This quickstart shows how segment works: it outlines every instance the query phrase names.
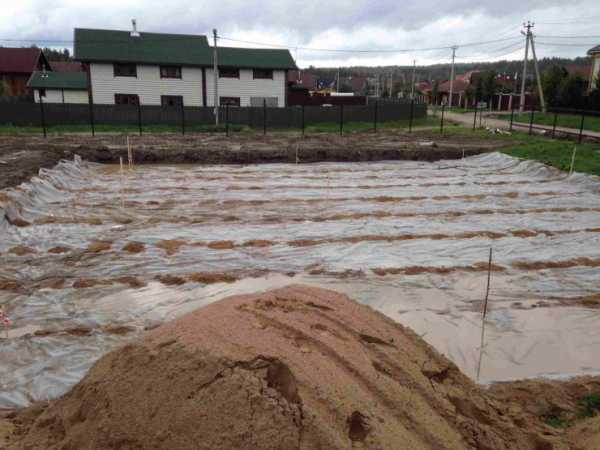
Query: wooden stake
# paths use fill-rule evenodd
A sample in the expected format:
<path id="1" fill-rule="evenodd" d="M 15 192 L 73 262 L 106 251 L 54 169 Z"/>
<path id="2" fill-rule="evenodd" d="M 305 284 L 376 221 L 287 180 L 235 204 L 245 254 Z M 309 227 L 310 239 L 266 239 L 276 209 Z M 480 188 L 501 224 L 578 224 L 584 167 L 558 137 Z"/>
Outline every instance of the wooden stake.
<path id="1" fill-rule="evenodd" d="M 488 269 L 488 273 L 486 291 L 483 310 L 482 317 L 481 336 L 480 341 L 479 358 L 477 370 L 477 376 L 476 381 L 479 383 L 482 360 L 484 346 L 485 340 L 484 336 L 485 334 L 485 320 L 487 312 L 490 284 L 491 275 L 492 259 L 492 248 L 490 248 L 489 256 Z"/>
<path id="2" fill-rule="evenodd" d="M 570 176 L 573 172 L 575 159 L 576 156 L 577 146 L 575 146 L 572 153 L 571 163 L 570 168 L 569 174 Z"/>
<path id="3" fill-rule="evenodd" d="M 128 163 L 129 169 L 131 169 L 133 165 L 133 152 L 130 144 L 129 135 L 127 135 L 127 143 L 128 159 Z"/>
<path id="4" fill-rule="evenodd" d="M 123 157 L 120 157 L 120 175 L 121 195 L 121 205 L 123 209 L 124 207 L 124 186 Z"/>

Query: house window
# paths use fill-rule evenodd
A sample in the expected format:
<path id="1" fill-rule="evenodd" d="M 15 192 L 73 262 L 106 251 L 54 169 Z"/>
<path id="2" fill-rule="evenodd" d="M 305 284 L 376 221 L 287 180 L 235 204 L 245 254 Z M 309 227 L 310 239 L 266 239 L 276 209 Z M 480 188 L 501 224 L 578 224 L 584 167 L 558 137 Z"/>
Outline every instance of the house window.
<path id="1" fill-rule="evenodd" d="M 250 106 L 255 107 L 262 107 L 265 105 L 265 101 L 267 107 L 277 107 L 278 105 L 278 98 L 276 97 L 251 97 L 250 100 Z"/>
<path id="2" fill-rule="evenodd" d="M 138 95 L 134 94 L 126 94 L 119 93 L 115 94 L 115 104 L 118 105 L 138 105 L 139 103 L 139 99 Z"/>
<path id="3" fill-rule="evenodd" d="M 183 96 L 166 95 L 162 95 L 164 96 L 161 96 L 161 106 L 164 107 L 168 107 L 183 106 Z"/>
<path id="4" fill-rule="evenodd" d="M 273 79 L 273 70 L 271 69 L 253 69 L 253 79 Z"/>
<path id="5" fill-rule="evenodd" d="M 240 105 L 240 98 L 238 97 L 220 97 L 219 102 L 221 106 L 226 106 L 226 105 L 239 107 Z"/>
<path id="6" fill-rule="evenodd" d="M 136 64 L 126 63 L 114 63 L 113 66 L 114 77 L 137 77 L 137 71 Z"/>
<path id="7" fill-rule="evenodd" d="M 219 77 L 222 78 L 239 78 L 240 74 L 239 73 L 239 69 L 237 68 L 219 68 Z"/>
<path id="8" fill-rule="evenodd" d="M 171 78 L 180 79 L 182 78 L 181 71 L 181 67 L 179 66 L 160 66 L 160 77 L 163 78 Z"/>

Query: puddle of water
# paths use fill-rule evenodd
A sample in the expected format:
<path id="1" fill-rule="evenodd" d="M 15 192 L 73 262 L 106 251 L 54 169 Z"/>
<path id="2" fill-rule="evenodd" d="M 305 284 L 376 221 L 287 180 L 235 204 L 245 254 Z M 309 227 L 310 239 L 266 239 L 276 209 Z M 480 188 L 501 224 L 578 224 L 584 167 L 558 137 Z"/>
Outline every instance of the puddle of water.
<path id="1" fill-rule="evenodd" d="M 31 401 L 58 395 L 74 384 L 101 354 L 154 326 L 229 295 L 254 292 L 300 282 L 337 290 L 374 308 L 415 331 L 469 375 L 475 377 L 480 354 L 481 304 L 485 291 L 488 248 L 494 248 L 494 263 L 504 270 L 493 272 L 480 376 L 482 382 L 538 376 L 562 376 L 600 372 L 599 308 L 576 306 L 538 307 L 542 303 L 556 306 L 552 299 L 583 296 L 600 292 L 595 261 L 600 260 L 600 219 L 598 178 L 576 174 L 570 177 L 539 164 L 519 161 L 496 153 L 458 161 L 246 166 L 137 166 L 122 177 L 118 168 L 66 161 L 19 188 L 0 192 L 0 216 L 22 221 L 17 227 L 0 218 L 0 302 L 14 322 L 7 339 L 0 339 L 0 407 L 23 406 Z M 303 240 L 317 245 L 301 246 L 291 244 Z M 135 253 L 123 248 L 135 241 Z"/>

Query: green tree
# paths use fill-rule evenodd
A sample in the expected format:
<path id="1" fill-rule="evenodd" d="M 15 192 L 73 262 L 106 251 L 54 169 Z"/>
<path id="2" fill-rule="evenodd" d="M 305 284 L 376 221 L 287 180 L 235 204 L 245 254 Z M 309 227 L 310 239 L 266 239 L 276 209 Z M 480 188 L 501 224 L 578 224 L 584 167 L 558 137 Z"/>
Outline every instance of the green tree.
<path id="1" fill-rule="evenodd" d="M 475 99 L 477 103 L 483 99 L 483 91 L 484 93 L 483 86 L 483 82 L 482 77 L 478 77 L 475 86 Z"/>
<path id="2" fill-rule="evenodd" d="M 493 71 L 487 71 L 482 73 L 481 77 L 482 83 L 482 90 L 481 95 L 482 93 L 482 99 L 487 102 L 491 101 L 496 92 L 497 88 L 497 84 L 496 73 Z"/>
<path id="3" fill-rule="evenodd" d="M 568 73 L 564 67 L 555 64 L 546 69 L 542 74 L 541 79 L 542 87 L 546 101 L 549 106 L 558 106 L 558 97 L 561 84 L 568 75 Z"/>
<path id="4" fill-rule="evenodd" d="M 588 108 L 593 110 L 600 111 L 600 75 L 595 79 L 595 83 L 593 86 L 588 98 Z"/>
<path id="5" fill-rule="evenodd" d="M 438 103 L 439 87 L 439 81 L 437 80 L 435 80 L 432 87 L 431 94 L 433 104 L 437 104 Z"/>
<path id="6" fill-rule="evenodd" d="M 581 108 L 584 102 L 585 80 L 579 75 L 570 75 L 563 79 L 559 87 L 558 94 L 558 102 L 560 106 L 570 108 Z"/>
<path id="7" fill-rule="evenodd" d="M 0 80 L 0 96 L 1 98 L 4 94 L 5 96 L 5 90 L 6 92 L 4 81 L 2 80 Z"/>
<path id="8" fill-rule="evenodd" d="M 472 105 L 475 94 L 475 90 L 471 84 L 470 84 L 466 87 L 465 92 L 465 97 L 466 106 L 468 107 Z"/>

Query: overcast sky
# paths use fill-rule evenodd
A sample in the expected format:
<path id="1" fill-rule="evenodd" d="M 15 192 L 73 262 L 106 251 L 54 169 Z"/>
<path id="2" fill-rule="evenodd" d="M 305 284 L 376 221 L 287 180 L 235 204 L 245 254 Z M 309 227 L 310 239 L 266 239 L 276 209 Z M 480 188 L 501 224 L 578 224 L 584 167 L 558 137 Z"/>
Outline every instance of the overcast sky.
<path id="1" fill-rule="evenodd" d="M 218 45 L 259 47 L 259 45 L 234 41 L 224 38 L 288 46 L 302 68 L 309 65 L 327 66 L 411 64 L 414 58 L 419 65 L 450 62 L 450 49 L 426 50 L 421 49 L 459 45 L 456 61 L 463 62 L 523 58 L 524 39 L 518 34 L 523 21 L 531 20 L 536 23 L 534 30 L 538 35 L 538 56 L 583 56 L 590 47 L 600 44 L 600 0 L 569 1 L 547 0 L 455 0 L 435 1 L 413 0 L 350 0 L 312 1 L 269 0 L 255 3 L 238 0 L 203 1 L 193 0 L 110 0 L 96 1 L 76 0 L 4 0 L 0 8 L 0 46 L 38 45 L 72 47 L 70 42 L 61 43 L 56 40 L 72 40 L 74 27 L 130 29 L 130 18 L 137 18 L 139 31 L 207 34 L 215 27 L 223 38 Z M 318 51 L 313 49 L 388 50 L 379 52 L 344 52 Z M 495 40 L 499 41 L 482 45 L 461 45 Z M 404 53 L 396 50 L 412 49 Z"/>

